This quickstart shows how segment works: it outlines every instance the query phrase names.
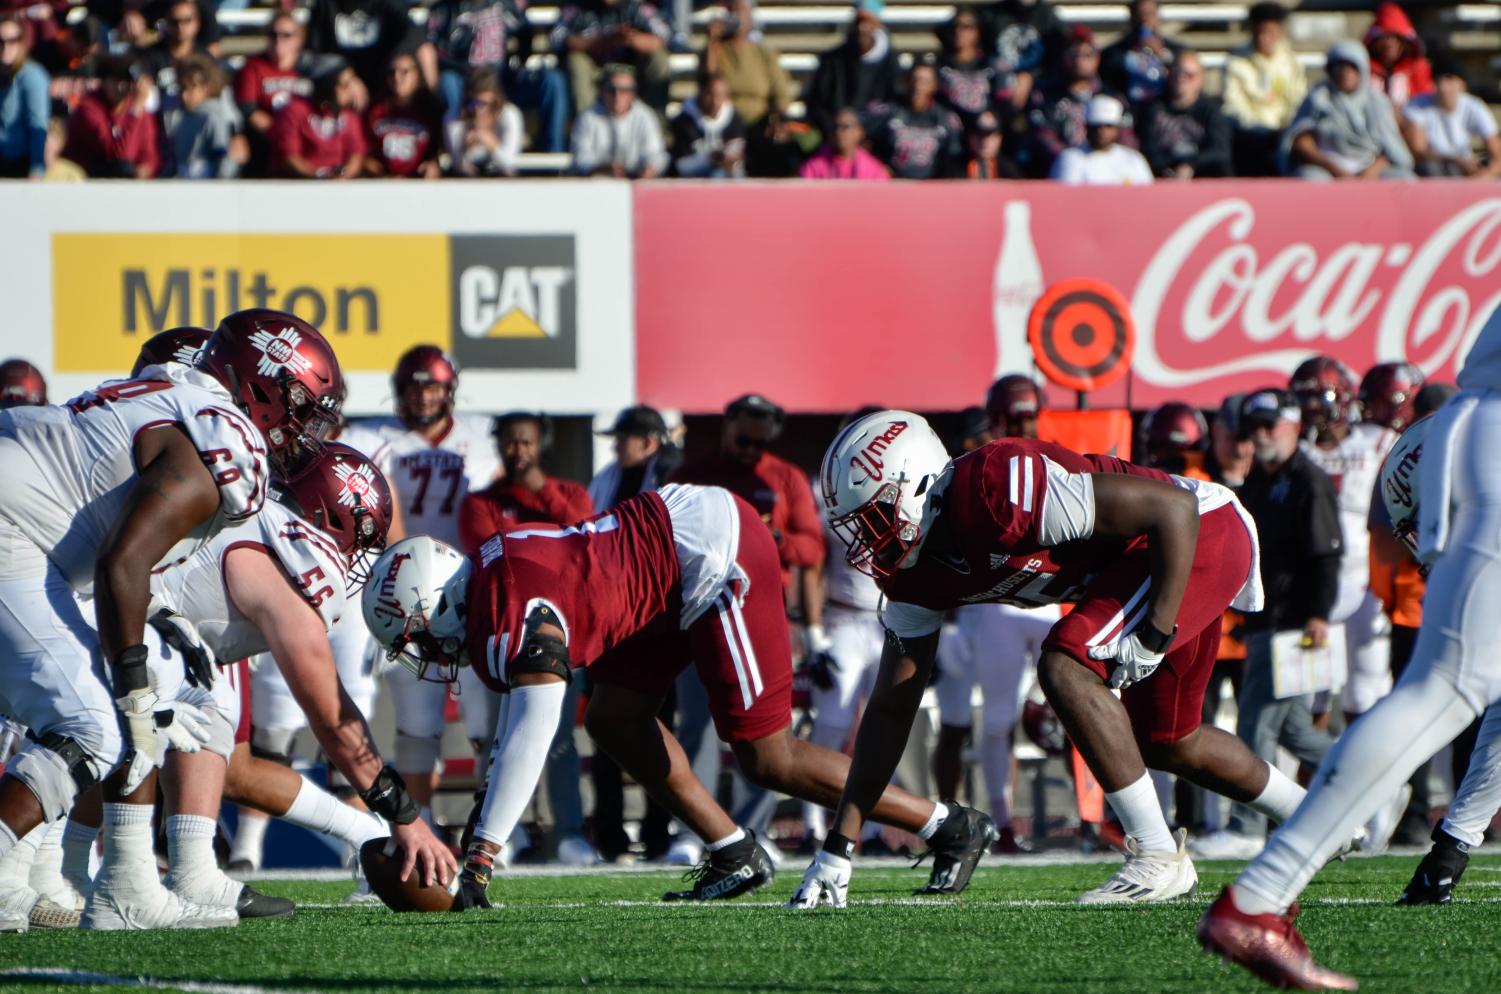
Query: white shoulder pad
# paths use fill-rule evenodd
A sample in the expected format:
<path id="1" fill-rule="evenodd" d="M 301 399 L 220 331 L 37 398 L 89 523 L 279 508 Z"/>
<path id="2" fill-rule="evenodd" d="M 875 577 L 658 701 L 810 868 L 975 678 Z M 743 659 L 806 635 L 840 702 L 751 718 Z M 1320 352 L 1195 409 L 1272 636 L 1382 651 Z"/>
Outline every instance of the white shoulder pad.
<path id="1" fill-rule="evenodd" d="M 221 511 L 229 520 L 239 520 L 256 514 L 265 503 L 268 478 L 266 450 L 260 432 L 241 414 L 227 404 L 200 407 L 182 424 L 219 487 Z"/>
<path id="2" fill-rule="evenodd" d="M 264 543 L 302 595 L 317 611 L 330 631 L 346 607 L 348 563 L 331 538 L 273 500 L 260 516 L 261 532 Z"/>

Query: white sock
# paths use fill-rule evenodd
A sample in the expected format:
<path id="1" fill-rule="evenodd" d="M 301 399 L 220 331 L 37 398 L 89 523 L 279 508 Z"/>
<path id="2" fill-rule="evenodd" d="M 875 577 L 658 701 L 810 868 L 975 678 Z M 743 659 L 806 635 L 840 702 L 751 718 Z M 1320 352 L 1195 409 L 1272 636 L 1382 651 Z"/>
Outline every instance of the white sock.
<path id="1" fill-rule="evenodd" d="M 933 811 L 924 825 L 918 832 L 919 837 L 925 840 L 931 839 L 934 834 L 942 824 L 949 814 L 949 810 L 945 803 L 936 803 Z"/>
<path id="2" fill-rule="evenodd" d="M 38 826 L 26 835 L 16 840 L 4 855 L 0 857 L 0 886 L 11 887 L 28 888 L 30 871 L 39 845 L 46 831 L 46 825 Z"/>
<path id="3" fill-rule="evenodd" d="M 1265 788 L 1256 798 L 1249 802 L 1250 807 L 1279 825 L 1288 820 L 1306 795 L 1307 791 L 1290 778 L 1274 765 L 1268 764 L 1268 781 Z"/>
<path id="4" fill-rule="evenodd" d="M 747 837 L 744 829 L 738 826 L 734 832 L 720 840 L 706 844 L 704 848 L 706 852 L 712 853 L 720 850 L 741 841 Z"/>
<path id="5" fill-rule="evenodd" d="M 14 847 L 18 840 L 16 835 L 9 825 L 0 820 L 0 858 L 3 858 Z"/>
<path id="6" fill-rule="evenodd" d="M 98 837 L 99 828 L 80 823 L 68 818 L 61 843 L 63 852 L 62 871 L 64 876 L 80 894 L 87 894 L 93 878 L 91 865 L 94 845 Z"/>
<path id="7" fill-rule="evenodd" d="M 243 889 L 243 884 L 233 880 L 219 870 L 213 846 L 216 829 L 216 820 L 207 816 L 173 815 L 167 819 L 169 870 L 166 882 L 170 889 L 197 903 L 233 908 Z"/>
<path id="8" fill-rule="evenodd" d="M 367 840 L 391 834 L 383 820 L 372 814 L 354 808 L 341 802 L 331 794 L 304 777 L 302 785 L 287 812 L 281 817 L 287 822 L 312 831 L 332 836 L 358 848 Z"/>
<path id="9" fill-rule="evenodd" d="M 263 860 L 264 839 L 269 823 L 269 818 L 258 812 L 253 813 L 242 807 L 239 811 L 239 818 L 231 848 L 230 861 L 246 860 L 257 870 L 261 867 Z"/>
<path id="10" fill-rule="evenodd" d="M 1149 773 L 1144 772 L 1139 779 L 1121 790 L 1106 793 L 1105 797 L 1122 825 L 1125 834 L 1135 839 L 1146 851 L 1176 851 L 1176 846 L 1160 805 L 1155 785 Z"/>
<path id="11" fill-rule="evenodd" d="M 994 729 L 986 727 L 980 739 L 978 753 L 993 817 L 998 827 L 1005 827 L 1011 823 L 1010 803 L 1012 766 L 1011 741 L 1012 728 Z"/>
<path id="12" fill-rule="evenodd" d="M 142 881 L 159 886 L 152 836 L 152 804 L 106 803 L 104 805 L 104 823 L 106 827 L 104 841 L 104 871 L 114 877 L 140 875 Z"/>
<path id="13" fill-rule="evenodd" d="M 43 833 L 31 871 L 32 888 L 41 893 L 50 895 L 68 890 L 67 882 L 61 873 L 63 856 L 61 845 L 66 826 L 66 820 L 60 818 L 46 827 Z"/>

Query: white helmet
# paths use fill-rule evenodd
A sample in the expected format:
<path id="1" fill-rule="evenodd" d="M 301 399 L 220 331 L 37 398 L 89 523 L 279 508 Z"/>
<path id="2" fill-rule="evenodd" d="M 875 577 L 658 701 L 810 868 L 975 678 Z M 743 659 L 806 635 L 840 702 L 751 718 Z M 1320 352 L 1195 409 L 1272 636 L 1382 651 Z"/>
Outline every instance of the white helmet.
<path id="1" fill-rule="evenodd" d="M 1418 551 L 1416 537 L 1419 501 L 1419 465 L 1424 440 L 1431 421 L 1431 415 L 1415 421 L 1397 439 L 1383 461 L 1378 479 L 1379 492 L 1390 519 L 1394 535 L 1416 556 Z"/>
<path id="2" fill-rule="evenodd" d="M 452 547 L 425 536 L 404 539 L 388 547 L 374 564 L 362 596 L 362 610 L 368 629 L 386 650 L 387 659 L 398 661 L 419 678 L 448 683 L 457 678 L 457 668 L 467 664 L 465 624 L 468 582 L 472 572 L 470 560 Z"/>
<path id="3" fill-rule="evenodd" d="M 921 539 L 927 493 L 949 464 L 948 452 L 923 417 L 906 411 L 885 410 L 862 417 L 845 427 L 826 452 L 820 474 L 822 494 L 833 531 L 846 543 L 849 565 L 873 576 L 890 576 Z"/>

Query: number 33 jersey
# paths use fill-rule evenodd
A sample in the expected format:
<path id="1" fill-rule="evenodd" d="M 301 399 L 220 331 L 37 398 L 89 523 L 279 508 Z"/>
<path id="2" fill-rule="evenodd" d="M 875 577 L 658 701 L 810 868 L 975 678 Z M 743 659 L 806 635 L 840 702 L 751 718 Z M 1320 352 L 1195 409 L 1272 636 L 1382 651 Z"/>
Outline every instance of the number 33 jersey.
<path id="1" fill-rule="evenodd" d="M 461 549 L 458 513 L 464 496 L 471 491 L 485 489 L 495 477 L 499 463 L 488 417 L 454 414 L 448 432 L 432 442 L 397 419 L 382 419 L 362 425 L 378 432 L 389 445 L 379 463 L 395 495 L 407 536 L 429 536 Z"/>
<path id="2" fill-rule="evenodd" d="M 265 636 L 236 609 L 229 595 L 225 571 L 228 554 L 239 548 L 259 549 L 276 561 L 288 580 L 319 614 L 326 628 L 331 629 L 346 609 L 346 561 L 331 538 L 299 518 L 291 509 L 272 498 L 254 518 L 226 527 L 184 561 L 158 571 L 152 578 L 153 610 L 163 606 L 191 621 L 220 661 L 232 661 L 267 651 Z"/>

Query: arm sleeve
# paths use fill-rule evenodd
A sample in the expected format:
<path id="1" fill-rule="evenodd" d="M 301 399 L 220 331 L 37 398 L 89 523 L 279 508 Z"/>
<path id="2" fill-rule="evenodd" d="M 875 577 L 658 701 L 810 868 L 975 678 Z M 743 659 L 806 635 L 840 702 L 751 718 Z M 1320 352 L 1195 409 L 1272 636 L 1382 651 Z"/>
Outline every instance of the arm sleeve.
<path id="1" fill-rule="evenodd" d="M 789 506 L 787 526 L 783 533 L 780 551 L 785 564 L 806 567 L 814 566 L 823 562 L 826 551 L 823 535 L 822 521 L 817 512 L 810 485 L 801 472 L 794 469 L 787 473 L 784 494 Z"/>
<path id="2" fill-rule="evenodd" d="M 490 766 L 494 778 L 487 791 L 475 836 L 502 846 L 509 838 L 538 784 L 546 758 L 561 721 L 567 683 L 559 681 L 512 688 L 505 697 L 495 735 L 497 744 Z"/>
<path id="3" fill-rule="evenodd" d="M 1046 488 L 1043 492 L 1038 531 L 1041 544 L 1049 547 L 1076 540 L 1088 538 L 1093 534 L 1095 519 L 1095 500 L 1092 474 L 1067 472 L 1051 460 L 1042 457 L 1046 472 Z"/>
<path id="4" fill-rule="evenodd" d="M 903 602 L 887 601 L 881 611 L 881 619 L 884 627 L 893 634 L 903 638 L 912 638 L 934 634 L 942 628 L 944 612 Z"/>

